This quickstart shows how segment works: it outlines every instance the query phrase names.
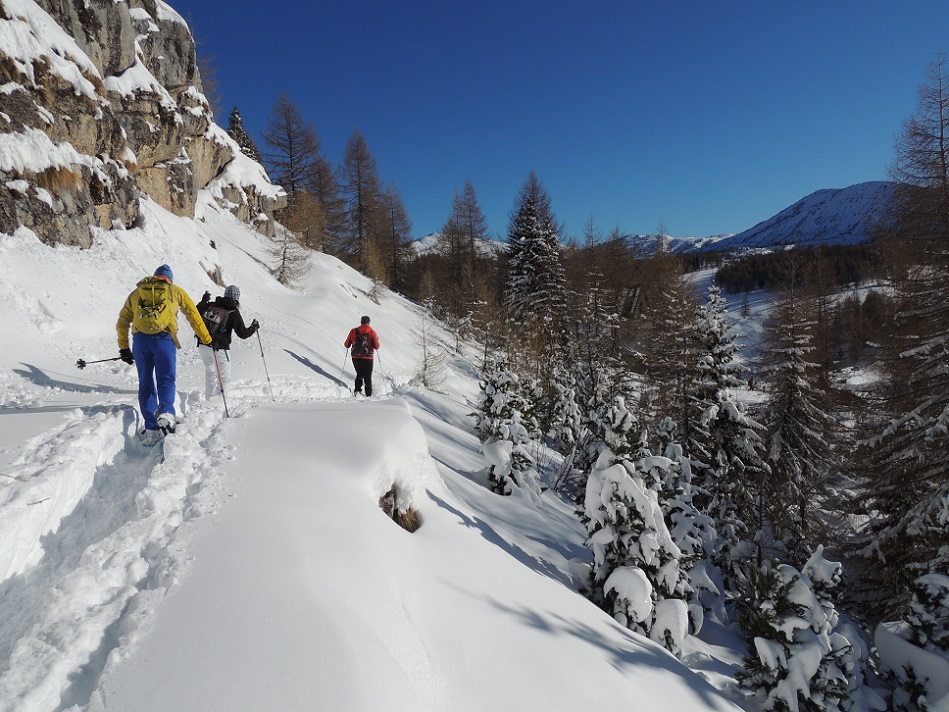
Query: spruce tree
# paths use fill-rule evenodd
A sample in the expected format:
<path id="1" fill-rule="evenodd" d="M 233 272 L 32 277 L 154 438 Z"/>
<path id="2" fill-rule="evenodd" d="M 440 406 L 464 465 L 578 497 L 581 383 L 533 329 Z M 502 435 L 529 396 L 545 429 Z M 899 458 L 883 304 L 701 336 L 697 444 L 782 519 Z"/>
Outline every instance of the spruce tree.
<path id="1" fill-rule="evenodd" d="M 811 302 L 788 290 L 781 295 L 772 310 L 767 329 L 765 365 L 763 371 L 769 383 L 769 398 L 763 418 L 767 429 L 768 461 L 770 469 L 765 490 L 767 518 L 776 538 L 784 543 L 787 558 L 796 565 L 802 565 L 819 541 L 824 539 L 824 526 L 820 516 L 821 504 L 827 501 L 833 419 L 828 410 L 825 394 L 813 384 L 817 379 L 817 366 L 808 359 L 813 350 L 812 337 L 813 321 L 809 318 Z"/>
<path id="2" fill-rule="evenodd" d="M 705 303 L 699 307 L 694 325 L 694 335 L 691 340 L 692 350 L 690 355 L 694 355 L 694 368 L 692 380 L 686 387 L 688 396 L 687 419 L 683 425 L 684 437 L 691 452 L 700 457 L 711 459 L 711 450 L 714 445 L 712 435 L 704 425 L 710 410 L 718 406 L 727 395 L 743 384 L 737 356 L 741 348 L 738 337 L 726 316 L 727 305 L 718 286 L 712 285 L 708 288 Z"/>
<path id="3" fill-rule="evenodd" d="M 757 554 L 758 563 L 762 561 L 761 542 L 754 534 L 762 529 L 761 496 L 768 467 L 763 459 L 762 425 L 748 414 L 745 404 L 737 400 L 735 389 L 741 384 L 735 359 L 738 348 L 736 338 L 724 317 L 724 302 L 716 288 L 711 288 L 705 305 L 700 309 L 691 353 L 694 359 L 693 380 L 686 386 L 689 397 L 690 428 L 687 437 L 687 451 L 697 463 L 694 480 L 696 506 L 714 521 L 718 539 L 713 559 L 722 572 L 727 595 L 742 594 L 747 582 L 745 572 L 748 562 Z"/>
<path id="4" fill-rule="evenodd" d="M 559 333 L 559 320 L 566 306 L 565 277 L 560 256 L 559 229 L 550 207 L 550 198 L 535 174 L 531 172 L 520 193 L 508 230 L 508 276 L 505 295 L 510 317 L 518 324 L 518 328 L 527 328 L 537 332 L 543 346 L 553 342 Z"/>
<path id="5" fill-rule="evenodd" d="M 486 473 L 489 487 L 498 494 L 509 495 L 517 488 L 535 502 L 541 491 L 539 476 L 534 466 L 534 462 L 528 451 L 530 440 L 529 433 L 522 421 L 522 411 L 525 405 L 520 395 L 518 378 L 508 367 L 506 357 L 498 353 L 486 369 L 480 387 L 482 391 L 475 416 L 476 430 L 482 443 L 482 451 L 489 463 Z"/>
<path id="6" fill-rule="evenodd" d="M 588 542 L 595 556 L 591 574 L 591 597 L 623 625 L 646 634 L 676 653 L 688 629 L 688 607 L 686 600 L 691 591 L 679 561 L 681 553 L 668 529 L 656 489 L 651 488 L 646 482 L 658 478 L 653 469 L 672 465 L 666 458 L 651 458 L 645 447 L 645 435 L 639 422 L 627 408 L 622 398 L 617 398 L 600 430 L 604 448 L 587 480 L 584 503 Z"/>
<path id="7" fill-rule="evenodd" d="M 819 596 L 810 577 L 787 564 L 769 562 L 750 574 L 751 596 L 740 617 L 740 625 L 749 642 L 743 670 L 736 675 L 741 686 L 753 692 L 764 710 L 822 712 L 850 710 L 854 690 L 856 686 L 854 649 L 847 637 L 835 630 L 839 616 L 830 600 Z"/>
<path id="8" fill-rule="evenodd" d="M 252 137 L 247 132 L 244 126 L 242 118 L 238 110 L 237 106 L 234 106 L 230 114 L 227 132 L 233 138 L 240 148 L 242 153 L 258 163 L 262 163 L 262 156 Z"/>
<path id="9" fill-rule="evenodd" d="M 679 564 L 685 574 L 689 593 L 688 602 L 691 632 L 696 633 L 701 630 L 707 611 L 720 623 L 725 620 L 720 573 L 712 561 L 717 539 L 715 524 L 709 516 L 700 512 L 694 503 L 695 491 L 692 482 L 693 467 L 697 464 L 687 454 L 678 439 L 678 425 L 670 418 L 664 418 L 656 428 L 658 451 L 669 463 L 660 460 L 651 468 L 656 474 L 655 483 L 664 517 L 674 542 L 680 551 Z"/>
<path id="10" fill-rule="evenodd" d="M 882 336 L 883 354 L 880 366 L 884 379 L 870 422 L 871 431 L 857 455 L 863 477 L 863 508 L 871 515 L 862 533 L 873 579 L 867 582 L 868 591 L 876 596 L 869 613 L 878 620 L 893 617 L 906 605 L 911 580 L 937 566 L 949 532 L 945 518 L 949 489 L 949 370 L 945 367 L 949 357 L 949 256 L 939 241 L 926 240 L 924 245 L 909 238 L 901 241 L 906 255 L 926 246 L 926 262 L 908 266 L 893 283 L 894 321 L 887 325 Z"/>

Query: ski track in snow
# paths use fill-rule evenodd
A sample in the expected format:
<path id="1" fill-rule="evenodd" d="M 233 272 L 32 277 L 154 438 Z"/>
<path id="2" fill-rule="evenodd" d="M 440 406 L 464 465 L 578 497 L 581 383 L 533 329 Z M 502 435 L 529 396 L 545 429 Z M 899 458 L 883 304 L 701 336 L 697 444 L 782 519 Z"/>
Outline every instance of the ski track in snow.
<path id="1" fill-rule="evenodd" d="M 197 393 L 185 394 L 182 421 L 176 433 L 167 437 L 163 447 L 146 448 L 140 441 L 141 419 L 129 396 L 117 401 L 113 388 L 91 389 L 93 394 L 113 398 L 71 410 L 62 423 L 28 441 L 18 459 L 2 473 L 9 486 L 0 487 L 0 508 L 8 518 L 4 527 L 16 535 L 0 543 L 0 710 L 24 708 L 61 711 L 88 704 L 106 664 L 118 663 L 134 648 L 138 631 L 182 573 L 188 561 L 186 522 L 216 510 L 227 498 L 218 492 L 231 445 L 216 433 L 226 418 L 221 400 L 199 402 Z M 263 399 L 285 402 L 331 401 L 349 397 L 349 387 L 334 377 L 327 385 L 279 376 L 266 384 L 237 381 L 228 392 L 231 419 L 248 417 Z M 409 647 L 392 653 L 394 658 L 403 658 L 426 679 L 432 665 L 424 649 Z M 380 397 L 396 393 L 403 384 L 380 368 Z"/>
<path id="2" fill-rule="evenodd" d="M 0 709 L 37 708 L 64 710 L 87 703 L 109 658 L 121 659 L 123 646 L 133 646 L 139 626 L 177 580 L 188 557 L 181 524 L 216 509 L 222 501 L 213 495 L 230 447 L 215 433 L 224 420 L 222 403 L 218 400 L 189 406 L 176 434 L 167 437 L 164 447 L 147 448 L 138 440 L 142 425 L 137 411 L 127 403 L 106 402 L 70 412 L 64 423 L 34 438 L 3 476 L 11 483 L 0 490 L 0 510 L 19 521 L 4 522 L 14 535 L 0 545 L 0 652 Z M 283 382 L 274 384 L 274 393 L 286 399 L 338 398 L 338 389 Z M 231 418 L 247 417 L 255 405 L 249 398 L 229 404 Z"/>

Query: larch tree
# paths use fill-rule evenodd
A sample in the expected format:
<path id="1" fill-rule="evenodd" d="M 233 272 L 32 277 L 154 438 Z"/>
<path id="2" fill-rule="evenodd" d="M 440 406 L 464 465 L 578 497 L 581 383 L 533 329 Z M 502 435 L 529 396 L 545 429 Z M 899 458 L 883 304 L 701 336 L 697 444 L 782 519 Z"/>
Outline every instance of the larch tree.
<path id="1" fill-rule="evenodd" d="M 308 171 L 321 154 L 321 142 L 313 125 L 305 121 L 297 105 L 285 94 L 281 94 L 274 105 L 263 135 L 268 150 L 264 154 L 265 164 L 273 180 L 286 190 L 291 205 L 295 196 L 308 188 Z"/>
<path id="2" fill-rule="evenodd" d="M 448 281 L 446 299 L 450 308 L 460 312 L 462 299 L 461 294 L 463 290 L 463 276 L 467 259 L 464 226 L 463 204 L 461 195 L 456 191 L 452 203 L 451 211 L 439 234 L 438 252 L 446 259 L 448 270 L 447 275 Z"/>
<path id="3" fill-rule="evenodd" d="M 898 220 L 902 230 L 924 236 L 937 234 L 944 237 L 949 235 L 949 58 L 941 56 L 929 66 L 927 81 L 919 90 L 917 109 L 914 115 L 905 122 L 895 145 L 896 156 L 890 170 L 891 175 L 898 184 L 897 192 L 899 211 Z"/>
<path id="4" fill-rule="evenodd" d="M 339 256 L 345 254 L 346 214 L 345 204 L 333 167 L 325 156 L 319 155 L 308 168 L 306 176 L 306 184 L 310 193 L 321 209 L 324 223 L 321 242 L 315 249 Z"/>
<path id="5" fill-rule="evenodd" d="M 314 165 L 322 159 L 321 143 L 317 132 L 311 123 L 306 122 L 296 104 L 285 94 L 281 94 L 274 105 L 263 135 L 267 148 L 263 158 L 273 180 L 284 188 L 288 197 L 287 206 L 278 214 L 278 219 L 297 234 L 301 244 L 311 249 L 321 249 L 326 221 L 326 210 L 310 188 L 309 177 Z"/>
<path id="6" fill-rule="evenodd" d="M 380 249 L 382 208 L 381 201 L 382 188 L 375 157 L 370 152 L 365 138 L 357 128 L 352 133 L 346 145 L 339 171 L 341 192 L 345 200 L 347 220 L 346 232 L 351 252 L 359 269 L 374 278 L 381 279 L 385 264 Z"/>
<path id="7" fill-rule="evenodd" d="M 383 215 L 383 223 L 380 235 L 380 241 L 385 260 L 388 264 L 387 273 L 388 278 L 387 283 L 390 288 L 398 292 L 404 287 L 405 279 L 405 267 L 408 245 L 411 241 L 411 222 L 406 211 L 401 195 L 392 183 L 389 184 L 380 198 Z"/>
<path id="8" fill-rule="evenodd" d="M 913 579 L 928 572 L 944 572 L 949 564 L 949 445 L 949 330 L 949 79 L 945 57 L 931 65 L 927 82 L 921 89 L 916 114 L 907 121 L 897 141 L 893 175 L 899 180 L 897 212 L 885 243 L 891 245 L 891 254 L 900 260 L 893 265 L 892 294 L 893 320 L 883 332 L 881 368 L 884 377 L 872 430 L 859 457 L 864 466 L 864 510 L 870 515 L 864 552 L 873 562 L 885 562 L 885 566 L 869 566 L 875 572 L 882 572 L 867 587 L 879 596 L 871 616 L 889 619 L 905 606 Z"/>

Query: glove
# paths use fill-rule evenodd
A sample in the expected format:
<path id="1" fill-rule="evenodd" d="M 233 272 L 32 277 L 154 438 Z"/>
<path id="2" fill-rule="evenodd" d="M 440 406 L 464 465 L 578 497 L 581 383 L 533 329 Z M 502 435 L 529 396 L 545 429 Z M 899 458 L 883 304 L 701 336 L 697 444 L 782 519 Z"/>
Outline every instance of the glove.
<path id="1" fill-rule="evenodd" d="M 210 301 L 211 299 L 211 295 L 209 291 L 207 291 L 203 294 L 202 299 L 202 301 Z"/>
<path id="2" fill-rule="evenodd" d="M 128 364 L 134 364 L 134 358 L 132 353 L 130 349 L 126 348 L 122 348 L 119 352 L 119 356 L 122 361 Z"/>
<path id="3" fill-rule="evenodd" d="M 250 328 L 254 330 L 255 332 L 260 329 L 260 325 L 257 319 L 254 319 L 250 325 Z"/>

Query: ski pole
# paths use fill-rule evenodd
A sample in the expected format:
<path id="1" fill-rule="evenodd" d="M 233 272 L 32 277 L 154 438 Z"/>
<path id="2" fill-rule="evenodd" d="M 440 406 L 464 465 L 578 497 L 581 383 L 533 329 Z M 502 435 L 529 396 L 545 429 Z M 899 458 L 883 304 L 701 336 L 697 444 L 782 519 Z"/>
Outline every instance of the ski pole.
<path id="1" fill-rule="evenodd" d="M 122 356 L 115 357 L 88 362 L 82 359 L 78 359 L 76 364 L 79 369 L 83 369 L 90 364 L 120 360 L 121 360 Z"/>
<path id="2" fill-rule="evenodd" d="M 258 327 L 257 333 L 260 350 L 264 366 L 269 388 L 271 395 L 272 401 L 275 401 L 274 395 L 270 378 L 262 345 L 259 328 Z"/>
<path id="3" fill-rule="evenodd" d="M 341 370 L 341 377 L 344 377 L 345 373 L 345 366 L 348 359 L 349 352 L 349 348 L 346 348 L 346 351 L 344 355 L 344 361 Z"/>
<path id="4" fill-rule="evenodd" d="M 217 349 L 213 349 L 214 358 L 219 380 L 222 398 L 224 405 L 225 413 L 225 417 L 229 419 L 229 414 L 225 395 L 222 375 L 218 358 L 218 353 Z"/>
<path id="5" fill-rule="evenodd" d="M 374 357 L 379 366 L 379 374 L 381 378 L 382 383 L 384 384 L 386 380 L 386 375 L 384 372 L 381 361 L 381 357 L 378 351 L 374 352 Z M 389 388 L 391 394 L 391 390 L 392 391 L 391 387 Z"/>

